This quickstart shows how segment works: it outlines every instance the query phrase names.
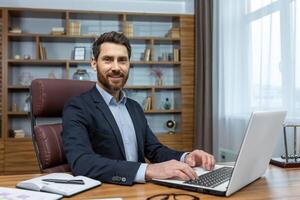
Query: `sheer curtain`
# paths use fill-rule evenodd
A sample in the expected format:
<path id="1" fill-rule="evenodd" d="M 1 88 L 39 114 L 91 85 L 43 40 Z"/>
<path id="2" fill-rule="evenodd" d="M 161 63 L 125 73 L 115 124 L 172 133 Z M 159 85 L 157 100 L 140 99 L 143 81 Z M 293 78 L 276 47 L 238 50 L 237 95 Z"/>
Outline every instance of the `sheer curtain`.
<path id="1" fill-rule="evenodd" d="M 300 0 L 236 0 L 226 1 L 218 0 L 214 2 L 214 33 L 213 42 L 214 46 L 213 55 L 213 101 L 214 152 L 219 160 L 232 160 L 236 154 L 238 152 L 251 111 L 258 110 L 273 110 L 286 109 L 288 112 L 287 121 L 295 120 L 300 121 L 300 4 Z M 283 150 L 283 142 L 279 140 L 276 150 L 274 154 L 281 154 Z"/>

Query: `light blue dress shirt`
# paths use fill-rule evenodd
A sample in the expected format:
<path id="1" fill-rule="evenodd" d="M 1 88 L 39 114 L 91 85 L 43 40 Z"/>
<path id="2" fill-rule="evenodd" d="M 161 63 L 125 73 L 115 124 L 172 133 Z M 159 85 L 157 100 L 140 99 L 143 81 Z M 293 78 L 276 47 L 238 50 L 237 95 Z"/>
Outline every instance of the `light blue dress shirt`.
<path id="1" fill-rule="evenodd" d="M 125 94 L 122 90 L 121 93 L 121 98 L 119 102 L 117 102 L 115 98 L 110 94 L 96 84 L 96 86 L 98 90 L 104 99 L 109 108 L 112 113 L 120 131 L 122 138 L 124 146 L 126 158 L 127 161 L 132 161 L 137 162 L 138 160 L 138 149 L 136 135 L 133 123 L 125 104 L 127 99 Z M 147 165 L 148 164 L 142 163 L 139 168 L 134 181 L 137 182 L 144 183 L 145 181 L 145 173 Z"/>
<path id="2" fill-rule="evenodd" d="M 138 160 L 138 151 L 136 135 L 133 123 L 125 104 L 126 104 L 127 97 L 123 91 L 121 91 L 121 98 L 118 103 L 115 98 L 110 94 L 103 89 L 97 84 L 96 85 L 96 86 L 98 90 L 104 99 L 109 108 L 112 113 L 120 131 L 122 138 L 124 146 L 127 161 L 132 161 L 137 162 Z M 145 183 L 145 175 L 146 169 L 148 164 L 144 163 L 141 163 L 134 180 L 135 182 L 144 183 Z M 184 159 L 187 154 L 187 152 L 186 151 L 181 157 L 180 161 L 184 162 Z"/>

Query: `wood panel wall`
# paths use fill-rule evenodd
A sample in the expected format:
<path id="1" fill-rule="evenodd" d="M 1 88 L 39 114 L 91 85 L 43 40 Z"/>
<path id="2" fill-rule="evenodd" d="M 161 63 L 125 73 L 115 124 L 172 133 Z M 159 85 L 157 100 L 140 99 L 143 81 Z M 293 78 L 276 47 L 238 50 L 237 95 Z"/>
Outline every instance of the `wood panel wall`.
<path id="1" fill-rule="evenodd" d="M 4 143 L 2 139 L 0 142 L 0 174 L 3 173 L 4 169 Z"/>
<path id="2" fill-rule="evenodd" d="M 25 139 L 12 139 L 5 141 L 4 158 L 4 174 L 14 174 L 33 173 L 39 173 L 39 169 L 38 165 L 34 151 L 33 145 L 31 140 L 29 139 L 23 138 Z"/>
<path id="3" fill-rule="evenodd" d="M 158 137 L 161 142 L 169 147 L 179 150 L 184 151 L 190 151 L 193 149 L 194 127 L 194 103 L 195 69 L 195 31 L 194 16 L 180 16 L 180 44 L 181 64 L 180 68 L 181 80 L 181 93 L 182 97 L 181 120 L 181 133 L 172 135 L 163 135 Z"/>
<path id="4" fill-rule="evenodd" d="M 194 111 L 195 101 L 194 103 L 195 91 L 194 92 L 195 83 L 195 33 L 194 16 L 180 16 L 181 44 L 181 67 L 182 89 L 182 94 L 183 98 L 182 107 L 182 145 L 184 151 L 191 151 L 193 147 L 194 127 Z"/>

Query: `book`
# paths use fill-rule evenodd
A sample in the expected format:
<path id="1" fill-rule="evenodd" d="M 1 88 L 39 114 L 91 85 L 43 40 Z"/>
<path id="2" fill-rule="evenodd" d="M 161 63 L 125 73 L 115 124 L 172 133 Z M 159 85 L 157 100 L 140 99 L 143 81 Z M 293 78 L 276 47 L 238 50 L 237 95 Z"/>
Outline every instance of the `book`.
<path id="1" fill-rule="evenodd" d="M 151 110 L 152 108 L 152 99 L 149 95 L 145 100 L 144 110 L 147 111 Z"/>
<path id="2" fill-rule="evenodd" d="M 21 188 L 31 190 L 44 192 L 48 192 L 58 194 L 65 196 L 70 196 L 89 189 L 97 186 L 101 185 L 101 182 L 84 176 L 74 176 L 70 174 L 64 173 L 52 173 L 50 174 L 34 178 L 20 182 L 16 185 L 17 188 Z M 44 181 L 42 181 L 46 179 L 50 179 L 71 180 L 81 180 L 85 183 L 83 184 L 61 183 Z"/>
<path id="3" fill-rule="evenodd" d="M 150 48 L 146 48 L 144 54 L 144 61 L 150 61 L 151 48 L 150 50 Z"/>
<path id="4" fill-rule="evenodd" d="M 123 22 L 123 31 L 124 35 L 126 35 L 128 37 L 133 37 L 133 24 L 128 22 Z"/>
<path id="5" fill-rule="evenodd" d="M 42 44 L 39 44 L 39 58 L 42 60 L 46 60 L 47 58 L 47 56 L 45 47 L 42 46 Z"/>
<path id="6" fill-rule="evenodd" d="M 174 62 L 179 62 L 179 49 L 178 48 L 174 48 L 173 51 L 173 58 Z"/>
<path id="7" fill-rule="evenodd" d="M 81 33 L 81 26 L 80 22 L 76 21 L 74 22 L 70 22 L 69 25 L 69 34 L 72 35 L 80 35 Z"/>
<path id="8" fill-rule="evenodd" d="M 60 199 L 63 197 L 62 195 L 54 194 L 44 192 L 30 191 L 21 189 L 2 187 L 0 187 L 0 199 L 3 200 L 7 199 L 22 200 L 26 199 L 35 200 L 55 200 Z"/>

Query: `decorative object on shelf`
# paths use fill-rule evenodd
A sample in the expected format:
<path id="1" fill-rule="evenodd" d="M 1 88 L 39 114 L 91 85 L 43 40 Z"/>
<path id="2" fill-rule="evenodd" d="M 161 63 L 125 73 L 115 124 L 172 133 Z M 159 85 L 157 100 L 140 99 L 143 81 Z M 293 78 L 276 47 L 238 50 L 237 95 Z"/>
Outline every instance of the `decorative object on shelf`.
<path id="1" fill-rule="evenodd" d="M 168 53 L 168 61 L 173 61 L 173 53 Z"/>
<path id="2" fill-rule="evenodd" d="M 152 109 L 152 97 L 148 96 L 145 100 L 144 107 L 144 111 L 148 111 Z"/>
<path id="3" fill-rule="evenodd" d="M 179 48 L 173 48 L 173 61 L 175 62 L 179 62 L 180 61 L 179 57 L 180 58 L 179 52 Z"/>
<path id="4" fill-rule="evenodd" d="M 163 74 L 161 69 L 159 68 L 154 68 L 153 70 L 153 67 L 150 73 L 150 75 L 154 76 L 156 79 L 156 83 L 154 83 L 158 86 L 162 86 L 163 84 Z"/>
<path id="5" fill-rule="evenodd" d="M 299 129 L 300 127 L 300 122 L 287 122 L 283 124 L 284 142 L 284 149 L 285 151 L 283 155 L 280 156 L 282 157 L 272 158 L 270 162 L 270 163 L 277 166 L 281 167 L 286 168 L 300 167 L 300 154 L 297 143 L 297 129 Z M 288 148 L 287 133 L 287 129 L 292 129 L 293 131 L 293 142 L 292 140 L 293 148 L 292 153 L 289 153 Z"/>
<path id="6" fill-rule="evenodd" d="M 34 78 L 30 72 L 24 72 L 20 74 L 19 79 L 19 83 L 24 86 L 28 86 L 32 83 L 31 82 Z"/>
<path id="7" fill-rule="evenodd" d="M 28 94 L 26 97 L 24 106 L 23 111 L 25 112 L 29 112 L 30 110 L 30 97 Z"/>
<path id="8" fill-rule="evenodd" d="M 90 80 L 90 77 L 86 69 L 77 69 L 75 73 L 73 75 L 73 80 Z"/>
<path id="9" fill-rule="evenodd" d="M 19 54 L 15 54 L 17 55 L 14 55 L 14 59 L 18 60 L 22 58 L 21 57 Z"/>
<path id="10" fill-rule="evenodd" d="M 168 120 L 166 123 L 166 127 L 167 127 L 169 131 L 168 130 L 168 134 L 175 134 L 175 130 L 176 124 L 175 120 Z"/>
<path id="11" fill-rule="evenodd" d="M 13 27 L 9 29 L 9 33 L 20 34 L 22 33 L 22 30 L 18 27 Z"/>
<path id="12" fill-rule="evenodd" d="M 163 109 L 168 110 L 172 109 L 171 108 L 171 104 L 169 100 L 169 98 L 166 98 L 163 104 Z"/>
<path id="13" fill-rule="evenodd" d="M 46 60 L 47 58 L 47 56 L 45 46 L 44 48 L 40 42 L 39 47 L 39 58 L 42 60 Z"/>
<path id="14" fill-rule="evenodd" d="M 166 37 L 175 38 L 180 38 L 180 32 L 179 28 L 175 27 L 172 27 L 168 32 L 166 35 Z"/>
<path id="15" fill-rule="evenodd" d="M 52 35 L 63 35 L 65 32 L 64 27 L 52 27 L 51 32 Z"/>
<path id="16" fill-rule="evenodd" d="M 8 137 L 10 138 L 14 138 L 14 136 L 15 134 L 13 129 L 9 129 L 8 132 Z"/>
<path id="17" fill-rule="evenodd" d="M 23 56 L 24 61 L 25 60 L 30 60 L 31 58 L 31 56 L 26 54 Z"/>
<path id="18" fill-rule="evenodd" d="M 17 112 L 18 110 L 17 104 L 16 103 L 12 103 L 12 109 L 11 107 L 12 111 L 13 112 Z"/>
<path id="19" fill-rule="evenodd" d="M 48 74 L 48 78 L 51 79 L 56 79 L 56 76 L 53 69 L 52 69 L 50 73 Z"/>
<path id="20" fill-rule="evenodd" d="M 124 35 L 126 35 L 128 37 L 133 37 L 133 24 L 128 22 L 123 22 L 123 31 Z"/>
<path id="21" fill-rule="evenodd" d="M 80 35 L 81 31 L 81 26 L 80 22 L 76 21 L 77 22 L 70 22 L 69 29 L 69 34 L 72 35 Z"/>
<path id="22" fill-rule="evenodd" d="M 162 61 L 168 61 L 168 52 L 162 52 Z"/>
<path id="23" fill-rule="evenodd" d="M 85 60 L 85 47 L 75 47 L 74 50 L 74 60 Z"/>

